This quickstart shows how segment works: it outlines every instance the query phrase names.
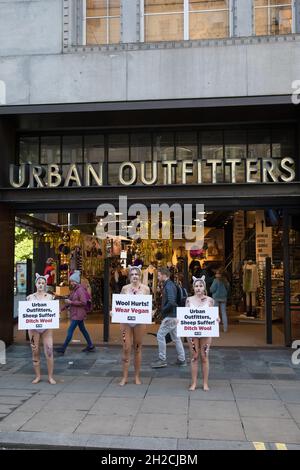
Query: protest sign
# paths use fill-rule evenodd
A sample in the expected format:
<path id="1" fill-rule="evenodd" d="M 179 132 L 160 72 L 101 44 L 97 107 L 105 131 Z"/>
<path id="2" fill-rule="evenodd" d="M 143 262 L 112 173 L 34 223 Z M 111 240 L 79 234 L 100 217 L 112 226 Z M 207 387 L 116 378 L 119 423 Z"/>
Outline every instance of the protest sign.
<path id="1" fill-rule="evenodd" d="M 112 323 L 127 323 L 148 324 L 152 324 L 152 295 L 133 295 L 117 294 L 113 294 L 112 305 Z"/>
<path id="2" fill-rule="evenodd" d="M 45 301 L 39 301 L 35 300 L 33 301 L 20 301 L 19 304 L 18 329 L 20 330 L 33 329 L 31 330 L 48 329 L 59 329 L 59 300 Z"/>
<path id="3" fill-rule="evenodd" d="M 177 307 L 177 318 L 178 322 L 177 327 L 177 335 L 180 337 L 219 337 L 219 323 L 217 320 L 219 315 L 218 312 L 218 307 L 196 307 Z"/>

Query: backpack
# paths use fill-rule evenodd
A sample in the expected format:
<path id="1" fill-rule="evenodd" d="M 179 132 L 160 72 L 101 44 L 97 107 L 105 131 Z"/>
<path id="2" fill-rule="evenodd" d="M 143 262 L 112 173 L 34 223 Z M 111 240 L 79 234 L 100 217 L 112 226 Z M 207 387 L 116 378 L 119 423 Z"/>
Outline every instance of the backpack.
<path id="1" fill-rule="evenodd" d="M 92 299 L 90 294 L 87 290 L 87 289 L 84 288 L 85 292 L 86 300 L 86 305 L 84 306 L 86 313 L 88 313 L 92 312 L 93 308 L 92 307 Z"/>
<path id="2" fill-rule="evenodd" d="M 176 301 L 178 307 L 184 307 L 185 305 L 186 300 L 187 296 L 187 293 L 185 288 L 181 287 L 177 284 L 175 284 L 177 292 Z"/>

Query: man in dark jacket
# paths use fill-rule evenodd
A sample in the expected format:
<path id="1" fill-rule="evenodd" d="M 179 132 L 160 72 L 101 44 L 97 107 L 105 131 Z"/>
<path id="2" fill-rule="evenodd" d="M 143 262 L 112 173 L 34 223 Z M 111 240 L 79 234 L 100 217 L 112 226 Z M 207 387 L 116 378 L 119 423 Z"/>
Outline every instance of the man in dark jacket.
<path id="1" fill-rule="evenodd" d="M 177 337 L 176 329 L 177 325 L 176 315 L 177 301 L 176 303 L 177 293 L 176 285 L 170 280 L 170 272 L 168 268 L 158 268 L 158 281 L 163 283 L 161 311 L 163 320 L 157 334 L 159 358 L 156 362 L 152 363 L 152 368 L 161 368 L 167 366 L 166 357 L 166 336 L 169 332 L 175 344 L 178 357 L 176 364 L 179 365 L 186 365 L 185 358 L 185 353 L 181 338 Z"/>

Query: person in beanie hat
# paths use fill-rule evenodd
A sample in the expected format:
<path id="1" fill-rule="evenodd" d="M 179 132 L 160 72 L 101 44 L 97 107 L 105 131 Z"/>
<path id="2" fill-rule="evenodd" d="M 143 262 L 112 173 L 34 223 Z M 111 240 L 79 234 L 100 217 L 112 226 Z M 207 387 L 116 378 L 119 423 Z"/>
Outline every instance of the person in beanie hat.
<path id="1" fill-rule="evenodd" d="M 48 382 L 52 385 L 57 384 L 53 377 L 54 360 L 53 359 L 53 334 L 51 329 L 40 329 L 38 330 L 30 330 L 28 331 L 30 343 L 32 351 L 33 365 L 36 376 L 32 383 L 35 384 L 39 383 L 41 379 L 40 358 L 40 341 L 42 337 L 45 356 L 46 357 L 48 373 Z M 48 275 L 42 276 L 36 273 L 35 285 L 36 287 L 36 292 L 27 297 L 27 301 L 53 301 L 53 295 L 46 292 Z"/>
<path id="2" fill-rule="evenodd" d="M 80 271 L 76 271 L 69 277 L 70 285 L 72 291 L 68 299 L 65 300 L 66 305 L 70 311 L 70 317 L 71 321 L 64 344 L 60 347 L 55 349 L 56 353 L 64 354 L 67 347 L 73 336 L 73 334 L 77 326 L 78 326 L 80 330 L 87 342 L 87 346 L 81 351 L 86 352 L 90 352 L 95 350 L 95 347 L 92 342 L 88 332 L 86 329 L 84 322 L 87 316 L 87 306 L 90 296 L 84 286 L 80 284 Z"/>

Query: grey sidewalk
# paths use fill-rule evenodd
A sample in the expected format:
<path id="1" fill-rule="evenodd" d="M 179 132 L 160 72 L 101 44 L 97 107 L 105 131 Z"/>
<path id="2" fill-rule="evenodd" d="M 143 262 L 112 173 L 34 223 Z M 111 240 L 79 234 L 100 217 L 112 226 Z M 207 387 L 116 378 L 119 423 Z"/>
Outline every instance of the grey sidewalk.
<path id="1" fill-rule="evenodd" d="M 176 359 L 174 346 L 168 347 L 168 360 L 170 364 L 166 369 L 152 370 L 149 363 L 157 356 L 157 348 L 144 347 L 142 376 L 143 384 L 139 386 L 130 383 L 124 387 L 117 385 L 121 372 L 121 351 L 119 347 L 99 347 L 95 353 L 83 353 L 76 347 L 70 347 L 66 355 L 55 359 L 55 376 L 58 382 L 56 386 L 50 386 L 45 379 L 37 385 L 30 384 L 33 376 L 30 347 L 14 345 L 7 351 L 7 364 L 0 367 L 0 446 L 23 446 L 21 445 L 83 448 L 196 450 L 201 449 L 255 449 L 253 442 L 263 442 L 267 448 L 275 448 L 275 443 L 285 443 L 288 449 L 300 447 L 300 366 L 291 365 L 291 349 L 255 349 L 212 348 L 210 358 L 211 368 L 210 393 L 199 389 L 189 393 L 189 367 L 182 368 L 172 364 Z"/>

